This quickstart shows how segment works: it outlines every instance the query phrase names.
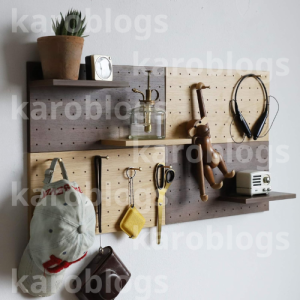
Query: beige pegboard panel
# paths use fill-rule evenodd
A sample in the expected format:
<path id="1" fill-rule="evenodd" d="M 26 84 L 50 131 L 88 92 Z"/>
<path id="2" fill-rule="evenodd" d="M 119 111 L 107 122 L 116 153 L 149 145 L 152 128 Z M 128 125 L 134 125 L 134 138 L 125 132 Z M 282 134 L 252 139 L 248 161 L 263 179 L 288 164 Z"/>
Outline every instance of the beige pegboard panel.
<path id="1" fill-rule="evenodd" d="M 35 153 L 28 153 L 28 172 L 29 192 L 28 199 L 37 199 L 39 194 L 38 190 L 43 187 L 44 174 L 46 169 L 50 167 L 51 159 L 57 157 L 63 159 L 68 174 L 69 180 L 77 182 L 84 194 L 94 201 L 96 200 L 96 194 L 91 191 L 95 186 L 95 178 L 93 160 L 94 155 L 109 156 L 109 160 L 102 159 L 102 233 L 115 232 L 120 230 L 119 224 L 128 206 L 128 180 L 124 173 L 127 167 L 142 167 L 142 171 L 138 171 L 134 179 L 135 201 L 135 205 L 145 218 L 146 222 L 145 227 L 152 227 L 156 226 L 156 204 L 157 198 L 154 180 L 154 175 L 155 165 L 159 162 L 165 162 L 165 147 L 151 147 L 149 148 L 137 148 L 110 150 L 77 151 L 67 152 Z M 55 172 L 53 181 L 61 180 L 61 176 L 58 165 Z M 29 220 L 31 219 L 34 208 L 31 204 L 29 207 Z M 163 206 L 163 224 L 165 224 L 165 209 Z M 95 233 L 99 233 L 97 228 Z"/>
<path id="2" fill-rule="evenodd" d="M 166 73 L 166 101 L 167 119 L 166 126 L 167 138 L 181 138 L 187 136 L 186 129 L 186 122 L 194 118 L 200 118 L 199 109 L 195 87 L 195 83 L 202 82 L 211 88 L 203 90 L 203 94 L 213 143 L 223 143 L 232 142 L 229 131 L 229 127 L 232 120 L 232 116 L 229 106 L 229 102 L 233 97 L 232 92 L 239 78 L 243 75 L 251 73 L 260 75 L 269 93 L 270 87 L 270 74 L 266 71 L 249 71 L 227 70 L 197 69 L 175 68 L 167 68 Z M 238 94 L 238 102 L 239 108 L 251 129 L 257 119 L 262 112 L 264 107 L 264 94 L 258 82 L 253 78 L 249 78 L 244 80 L 240 87 Z M 233 138 L 238 141 L 242 141 L 242 135 L 233 123 L 232 130 Z M 261 134 L 264 135 L 269 127 L 269 118 Z M 258 139 L 261 141 L 268 141 L 269 138 L 268 133 L 265 137 Z M 254 141 L 246 138 L 245 141 Z"/>

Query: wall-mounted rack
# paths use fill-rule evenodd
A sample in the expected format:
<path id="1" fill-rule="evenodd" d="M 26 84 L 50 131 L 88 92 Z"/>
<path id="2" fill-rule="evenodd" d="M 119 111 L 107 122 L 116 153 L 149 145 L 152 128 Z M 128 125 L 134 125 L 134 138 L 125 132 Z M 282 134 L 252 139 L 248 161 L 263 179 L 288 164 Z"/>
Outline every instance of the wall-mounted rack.
<path id="1" fill-rule="evenodd" d="M 93 199 L 92 190 L 94 177 L 92 160 L 94 155 L 110 155 L 109 165 L 103 167 L 103 220 L 104 232 L 120 231 L 119 224 L 126 206 L 126 196 L 119 195 L 117 191 L 121 188 L 127 192 L 127 182 L 121 171 L 130 166 L 142 166 L 143 174 L 138 183 L 142 189 L 146 189 L 146 193 L 140 193 L 141 203 L 139 208 L 146 219 L 146 227 L 156 226 L 156 195 L 153 172 L 156 164 L 162 162 L 173 167 L 176 174 L 173 184 L 167 192 L 163 216 L 165 224 L 169 224 L 268 211 L 269 201 L 296 198 L 295 194 L 273 192 L 266 196 L 251 197 L 232 195 L 234 188 L 234 180 L 224 180 L 224 187 L 220 190 L 213 190 L 207 183 L 206 190 L 210 200 L 203 203 L 200 199 L 195 165 L 186 159 L 191 150 L 191 139 L 186 137 L 186 122 L 199 116 L 193 85 L 199 81 L 211 86 L 210 90 L 205 91 L 205 104 L 210 125 L 213 145 L 223 156 L 229 169 L 241 170 L 250 169 L 269 170 L 269 139 L 268 135 L 258 141 L 246 139 L 242 145 L 233 144 L 228 130 L 232 117 L 229 110 L 232 89 L 238 79 L 244 72 L 233 70 L 223 70 L 195 69 L 190 72 L 183 68 L 164 68 L 124 66 L 114 66 L 113 74 L 114 82 L 85 81 L 85 65 L 81 65 L 79 81 L 52 80 L 43 80 L 41 64 L 28 62 L 27 67 L 28 95 L 28 115 L 30 115 L 28 127 L 28 147 L 29 157 L 28 168 L 30 192 L 30 198 L 38 195 L 38 188 L 42 188 L 44 172 L 50 163 L 48 158 L 59 157 L 63 158 L 71 181 L 75 180 L 82 188 L 85 194 Z M 163 140 L 134 140 L 126 139 L 129 135 L 129 119 L 119 118 L 115 113 L 115 107 L 122 103 L 132 108 L 139 103 L 140 96 L 132 92 L 132 86 L 142 90 L 146 89 L 147 69 L 153 69 L 152 87 L 158 89 L 160 96 L 156 103 L 166 110 L 166 120 L 167 138 Z M 254 80 L 249 79 L 241 88 L 240 107 L 251 127 L 263 109 L 263 98 L 260 88 Z M 88 96 L 92 103 L 101 103 L 103 109 L 101 119 L 86 119 L 86 101 Z M 81 106 L 81 117 L 77 120 L 69 120 L 65 114 L 65 108 L 75 102 Z M 46 109 L 46 118 L 31 118 L 38 101 L 42 101 Z M 269 90 L 269 73 L 260 70 L 259 74 Z M 213 169 L 216 181 L 222 180 L 223 176 L 218 169 Z M 56 119 L 52 118 L 52 104 L 56 105 Z M 233 135 L 237 139 L 241 137 L 234 125 Z M 120 110 L 121 116 L 127 116 L 129 112 Z M 97 115 L 94 105 L 91 110 L 91 115 Z M 30 205 L 29 212 L 30 219 L 34 208 Z M 148 204 L 142 202 L 147 197 L 151 200 Z M 252 157 L 247 157 L 248 152 L 255 153 Z M 260 159 L 255 154 L 258 150 Z"/>
<path id="2" fill-rule="evenodd" d="M 221 196 L 218 200 L 231 202 L 247 204 L 257 203 L 264 202 L 282 200 L 291 199 L 296 198 L 296 194 L 289 193 L 275 192 L 270 192 L 269 194 L 265 195 L 261 195 L 247 196 L 236 194 L 231 194 L 227 196 Z"/>
<path id="3" fill-rule="evenodd" d="M 91 88 L 100 89 L 111 88 L 125 88 L 129 86 L 129 83 L 124 81 L 106 81 L 84 80 L 69 80 L 53 79 L 50 79 L 46 80 L 34 80 L 29 82 L 30 87 L 70 87 Z"/>
<path id="4" fill-rule="evenodd" d="M 167 145 L 179 145 L 190 144 L 192 143 L 192 139 L 188 138 L 173 138 L 175 139 L 169 138 L 165 138 L 167 139 L 147 140 L 142 140 L 122 139 L 117 139 L 101 140 L 101 144 L 107 146 L 129 147 L 152 146 L 163 145 L 169 146 Z"/>

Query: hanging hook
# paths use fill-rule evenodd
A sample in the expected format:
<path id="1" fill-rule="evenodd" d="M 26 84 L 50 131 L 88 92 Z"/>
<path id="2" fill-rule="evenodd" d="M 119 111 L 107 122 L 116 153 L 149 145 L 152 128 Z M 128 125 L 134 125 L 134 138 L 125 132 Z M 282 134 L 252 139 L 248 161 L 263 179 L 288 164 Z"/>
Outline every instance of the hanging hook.
<path id="1" fill-rule="evenodd" d="M 51 159 L 47 159 L 47 161 L 51 161 L 55 158 Z M 62 162 L 62 158 L 59 158 L 59 162 Z"/>
<path id="2" fill-rule="evenodd" d="M 110 156 L 99 156 L 103 159 L 107 159 L 108 161 L 109 157 Z"/>
<path id="3" fill-rule="evenodd" d="M 135 170 L 142 171 L 142 168 L 141 167 L 137 168 L 128 167 L 130 168 L 128 169 Z"/>

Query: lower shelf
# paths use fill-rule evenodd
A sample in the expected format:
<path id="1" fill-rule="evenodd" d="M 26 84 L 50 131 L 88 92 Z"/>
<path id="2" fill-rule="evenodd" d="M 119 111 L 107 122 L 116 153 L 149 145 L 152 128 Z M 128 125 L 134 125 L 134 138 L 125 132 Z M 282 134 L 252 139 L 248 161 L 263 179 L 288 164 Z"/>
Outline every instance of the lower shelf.
<path id="1" fill-rule="evenodd" d="M 258 202 L 272 201 L 290 199 L 296 198 L 296 194 L 291 193 L 273 192 L 268 193 L 270 194 L 265 195 L 245 196 L 247 195 L 232 194 L 228 196 L 222 196 L 218 198 L 218 200 L 223 201 L 241 203 L 245 204 L 260 203 Z"/>

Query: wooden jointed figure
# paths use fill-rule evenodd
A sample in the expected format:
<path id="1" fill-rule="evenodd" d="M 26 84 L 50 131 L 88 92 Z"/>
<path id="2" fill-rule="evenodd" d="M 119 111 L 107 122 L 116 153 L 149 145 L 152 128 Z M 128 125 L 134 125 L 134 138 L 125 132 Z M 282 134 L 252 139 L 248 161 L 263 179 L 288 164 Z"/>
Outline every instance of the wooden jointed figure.
<path id="1" fill-rule="evenodd" d="M 193 138 L 193 144 L 198 146 L 198 153 L 199 157 L 198 170 L 199 182 L 200 196 L 203 201 L 207 201 L 209 197 L 205 194 L 204 175 L 207 180 L 213 189 L 220 189 L 223 185 L 223 181 L 216 183 L 212 169 L 218 167 L 223 174 L 225 178 L 233 178 L 235 175 L 235 171 L 228 172 L 225 162 L 223 158 L 220 153 L 216 151 L 213 147 L 205 107 L 202 93 L 202 89 L 211 88 L 208 86 L 206 86 L 201 82 L 196 85 L 196 89 L 198 100 L 200 116 L 201 120 L 191 120 L 187 125 L 188 132 L 189 136 Z"/>

